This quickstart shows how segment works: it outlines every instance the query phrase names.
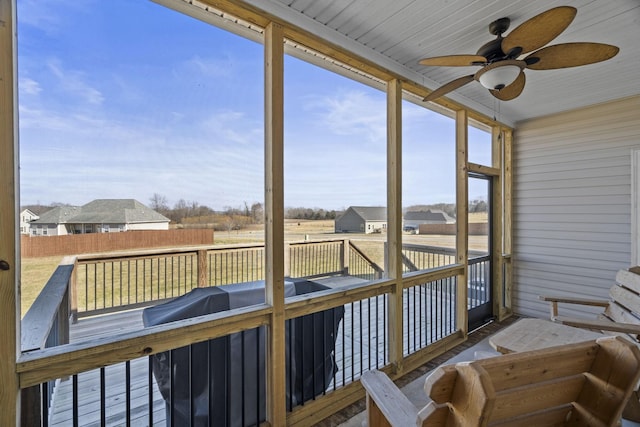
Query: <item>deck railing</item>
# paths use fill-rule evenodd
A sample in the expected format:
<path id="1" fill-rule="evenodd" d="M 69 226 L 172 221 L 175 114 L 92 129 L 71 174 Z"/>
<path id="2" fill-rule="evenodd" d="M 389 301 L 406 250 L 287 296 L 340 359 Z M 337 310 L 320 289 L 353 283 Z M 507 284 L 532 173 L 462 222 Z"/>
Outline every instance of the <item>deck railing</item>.
<path id="1" fill-rule="evenodd" d="M 286 304 L 286 322 L 318 322 L 332 309 L 344 310 L 344 315 L 337 325 L 325 322 L 323 328 L 337 328 L 332 338 L 335 348 L 332 356 L 334 369 L 329 378 L 320 380 L 322 392 L 296 397 L 290 394 L 287 406 L 289 424 L 305 424 L 308 417 L 319 411 L 325 411 L 329 401 L 341 400 L 358 390 L 358 380 L 364 371 L 374 368 L 390 371 L 397 361 L 391 359 L 389 332 L 397 321 L 390 317 L 390 299 L 395 289 L 394 280 L 377 279 L 370 282 L 288 298 Z M 69 292 L 74 282 L 83 284 L 86 292 L 105 297 L 101 306 L 93 307 L 94 312 L 128 307 L 160 300 L 186 292 L 204 281 L 207 285 L 225 280 L 215 278 L 216 267 L 233 265 L 232 259 L 242 265 L 263 263 L 260 246 L 225 248 L 207 248 L 204 256 L 202 248 L 151 254 L 145 259 L 141 252 L 115 258 L 93 257 L 78 260 L 67 266 L 55 282 L 67 290 L 59 300 L 57 316 L 69 318 Z M 134 352 L 121 360 L 114 356 L 111 366 L 93 369 L 89 359 L 80 366 L 65 367 L 54 371 L 60 375 L 70 375 L 70 379 L 50 378 L 45 382 L 24 383 L 33 393 L 32 400 L 44 394 L 40 416 L 44 425 L 56 425 L 54 420 L 63 418 L 62 424 L 83 419 L 83 411 L 90 411 L 98 424 L 125 423 L 134 419 L 149 425 L 162 423 L 168 415 L 154 375 L 151 359 L 135 357 Z M 463 341 L 458 325 L 457 278 L 465 270 L 459 264 L 412 273 L 403 279 L 401 302 L 403 340 L 402 353 L 407 366 L 416 365 L 428 354 L 433 354 L 432 345 L 440 342 L 455 343 Z M 177 349 L 170 340 L 153 338 L 170 330 L 199 331 L 197 341 L 205 342 L 217 338 L 229 339 L 231 333 L 250 333 L 258 325 L 267 325 L 270 307 L 261 305 L 204 316 L 198 323 L 180 321 L 118 336 L 102 351 L 116 351 L 109 346 L 133 341 L 144 348 L 143 353 Z M 351 242 L 341 240 L 326 242 L 291 245 L 289 275 L 308 273 L 312 277 L 348 273 L 361 278 L 376 279 L 382 276 L 382 270 Z M 69 399 L 63 406 L 68 413 L 62 418 L 56 418 L 61 414 L 48 414 L 50 397 L 54 386 L 58 387 L 56 399 Z M 63 337 L 54 344 L 63 344 L 69 338 L 52 326 L 43 337 Z M 316 359 L 303 359 L 295 369 L 319 365 Z M 309 262 L 325 254 L 333 260 L 322 263 Z M 23 369 L 29 369 L 29 357 L 38 357 L 36 352 L 23 358 Z M 303 335 L 303 339 L 313 339 L 312 346 L 323 346 L 327 343 Z M 246 410 L 261 415 L 261 409 L 255 406 Z M 202 259 L 207 259 L 207 273 L 202 273 Z M 261 272 L 241 278 L 259 279 Z M 293 369 L 292 360 L 286 360 L 287 370 Z M 100 343 L 86 343 L 86 347 L 97 346 L 99 353 Z M 89 394 L 96 394 L 96 400 L 89 402 Z M 293 265 L 297 263 L 306 264 L 305 269 Z M 125 298 L 117 295 L 122 287 Z M 171 390 L 167 402 L 172 403 Z M 239 277 L 228 274 L 219 277 Z"/>
<path id="2" fill-rule="evenodd" d="M 55 271 L 22 320 L 21 348 L 23 352 L 55 347 L 69 343 L 70 301 L 70 285 L 74 267 L 72 257 L 65 257 Z M 24 425 L 40 425 L 40 419 L 48 419 L 49 406 L 56 384 L 54 379 L 40 385 L 23 389 L 21 394 L 22 408 L 21 419 Z"/>
<path id="3" fill-rule="evenodd" d="M 260 280 L 264 280 L 264 246 L 258 244 L 183 248 L 160 251 L 138 251 L 119 254 L 101 254 L 89 256 L 79 256 L 76 263 L 74 279 L 72 283 L 71 300 L 73 318 L 109 312 L 155 304 L 184 294 L 197 287 L 215 286 Z M 382 277 L 382 269 L 351 242 L 343 239 L 308 242 L 288 243 L 286 250 L 288 262 L 285 268 L 289 277 L 315 277 L 346 274 L 371 279 Z"/>

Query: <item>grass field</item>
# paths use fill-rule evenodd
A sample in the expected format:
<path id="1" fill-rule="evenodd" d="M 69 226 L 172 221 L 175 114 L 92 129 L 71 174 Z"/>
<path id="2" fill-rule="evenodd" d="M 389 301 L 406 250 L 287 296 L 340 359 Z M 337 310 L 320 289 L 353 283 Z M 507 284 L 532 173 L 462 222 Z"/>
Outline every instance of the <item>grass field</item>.
<path id="1" fill-rule="evenodd" d="M 334 233 L 334 220 L 285 220 L 285 240 L 289 242 L 309 240 L 344 239 L 349 239 L 371 259 L 382 267 L 384 263 L 384 242 L 387 238 L 386 234 Z M 38 258 L 22 258 L 21 291 L 21 312 L 23 316 L 31 305 L 61 261 L 61 256 Z M 215 232 L 215 244 L 259 243 L 264 241 L 264 227 L 259 224 L 246 229 L 227 232 Z M 403 240 L 408 243 L 412 243 L 451 248 L 455 248 L 455 236 L 433 235 L 419 235 L 403 234 Z M 477 250 L 487 250 L 487 236 L 469 236 L 469 248 Z M 469 216 L 469 222 L 487 222 L 487 213 L 474 213 Z"/>
<path id="2" fill-rule="evenodd" d="M 23 258 L 21 261 L 21 314 L 23 317 L 31 305 L 55 270 L 62 259 L 61 255 L 52 257 L 34 258 Z"/>

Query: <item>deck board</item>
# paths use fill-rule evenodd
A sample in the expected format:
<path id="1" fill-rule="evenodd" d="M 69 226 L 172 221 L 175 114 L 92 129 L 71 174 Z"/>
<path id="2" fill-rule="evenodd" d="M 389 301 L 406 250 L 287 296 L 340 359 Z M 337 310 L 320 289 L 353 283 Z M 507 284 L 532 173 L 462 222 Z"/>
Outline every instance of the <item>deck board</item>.
<path id="1" fill-rule="evenodd" d="M 362 368 L 373 368 L 385 366 L 386 333 L 385 298 L 381 296 L 345 305 L 345 315 L 339 326 L 336 342 L 335 353 L 338 370 L 326 390 L 333 390 L 358 379 Z M 153 425 L 165 425 L 165 405 L 153 375 L 149 385 L 149 358 L 143 357 L 130 361 L 130 402 L 131 426 L 149 426 L 149 387 L 153 388 Z M 71 342 L 78 342 L 143 329 L 142 309 L 131 310 L 83 318 L 71 326 L 70 335 Z M 126 425 L 126 387 L 125 362 L 105 368 L 105 414 L 107 426 Z M 78 412 L 81 426 L 98 426 L 101 422 L 101 410 L 100 369 L 78 374 Z M 72 424 L 73 381 L 69 379 L 58 381 L 52 400 L 50 419 L 50 426 L 66 426 Z M 427 318 L 421 313 L 405 319 L 409 326 L 405 328 L 404 341 L 405 353 L 414 351 L 416 344 L 413 334 L 413 325 L 422 325 L 419 330 L 431 330 L 432 319 Z M 334 277 L 315 280 L 331 287 L 338 287 L 367 281 L 351 277 Z M 420 290 L 417 294 L 420 301 L 430 301 L 434 296 Z M 403 298 L 405 313 L 410 303 L 408 298 Z M 437 333 L 430 338 L 443 338 Z M 445 295 L 445 300 L 451 299 Z"/>

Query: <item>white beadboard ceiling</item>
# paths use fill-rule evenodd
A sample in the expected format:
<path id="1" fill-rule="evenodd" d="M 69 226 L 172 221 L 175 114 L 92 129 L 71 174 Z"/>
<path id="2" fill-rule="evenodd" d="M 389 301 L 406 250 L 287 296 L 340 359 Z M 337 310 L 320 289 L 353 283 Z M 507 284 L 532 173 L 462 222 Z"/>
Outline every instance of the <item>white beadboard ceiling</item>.
<path id="1" fill-rule="evenodd" d="M 516 100 L 499 102 L 475 81 L 448 95 L 451 99 L 510 124 L 533 118 L 640 94 L 640 0 L 634 0 L 417 0 L 246 0 L 252 5 L 378 63 L 408 78 L 433 89 L 458 77 L 473 73 L 478 67 L 426 67 L 418 64 L 419 60 L 426 57 L 455 54 L 474 54 L 480 46 L 494 38 L 488 31 L 488 24 L 501 17 L 510 17 L 511 23 L 510 30 L 537 14 L 556 6 L 569 5 L 578 8 L 577 16 L 568 28 L 550 44 L 586 41 L 612 44 L 621 48 L 617 56 L 605 62 L 567 69 L 538 71 L 526 70 L 527 83 L 523 92 Z"/>

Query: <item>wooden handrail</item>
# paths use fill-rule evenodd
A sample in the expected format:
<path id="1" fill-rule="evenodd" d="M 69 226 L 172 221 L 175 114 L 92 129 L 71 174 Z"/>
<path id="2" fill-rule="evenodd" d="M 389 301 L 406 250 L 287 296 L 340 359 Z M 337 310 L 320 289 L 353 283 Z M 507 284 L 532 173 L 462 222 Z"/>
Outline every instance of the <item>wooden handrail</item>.
<path id="1" fill-rule="evenodd" d="M 359 248 L 351 241 L 349 241 L 349 244 L 350 248 L 368 263 L 369 263 L 376 273 L 381 274 L 384 272 L 383 268 L 382 268 L 376 263 L 372 260 Z"/>
<path id="2" fill-rule="evenodd" d="M 21 348 L 23 352 L 38 349 L 43 349 L 56 321 L 62 322 L 58 331 L 62 342 L 55 343 L 55 345 L 68 343 L 69 303 L 69 286 L 74 266 L 72 257 L 65 257 L 54 272 L 22 320 Z"/>
<path id="3" fill-rule="evenodd" d="M 20 387 L 24 388 L 69 375 L 157 353 L 258 327 L 268 324 L 271 306 L 260 304 L 187 319 L 150 327 L 138 331 L 120 334 L 105 338 L 101 338 L 23 353 L 18 359 L 17 370 L 20 377 Z"/>

